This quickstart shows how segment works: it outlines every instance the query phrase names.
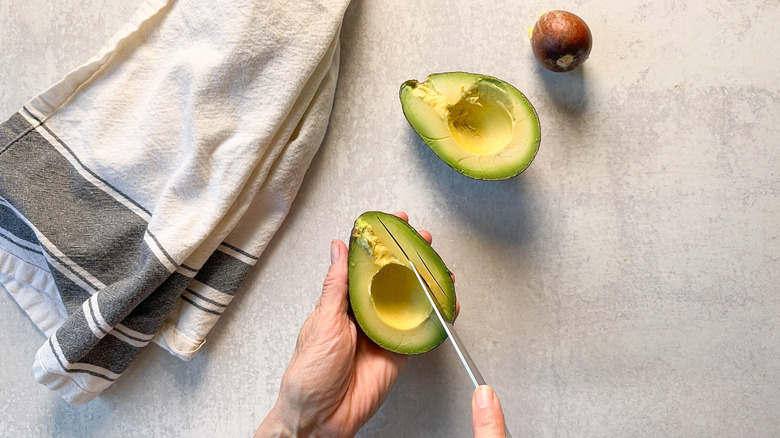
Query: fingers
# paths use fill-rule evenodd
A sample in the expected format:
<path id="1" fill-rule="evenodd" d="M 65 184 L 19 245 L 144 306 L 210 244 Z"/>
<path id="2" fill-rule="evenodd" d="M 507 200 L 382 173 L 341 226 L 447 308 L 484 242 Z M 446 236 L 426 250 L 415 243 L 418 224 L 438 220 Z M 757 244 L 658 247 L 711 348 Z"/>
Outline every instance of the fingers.
<path id="1" fill-rule="evenodd" d="M 474 391 L 472 399 L 472 425 L 474 438 L 502 438 L 506 437 L 506 431 L 503 413 L 498 398 L 492 389 L 486 385 L 482 385 Z"/>
<path id="2" fill-rule="evenodd" d="M 331 263 L 323 284 L 322 294 L 319 300 L 319 305 L 326 311 L 340 313 L 345 313 L 348 308 L 348 271 L 347 266 L 348 250 L 344 242 L 337 239 L 331 242 L 331 247 L 330 251 Z"/>
<path id="3" fill-rule="evenodd" d="M 403 220 L 406 222 L 408 222 L 409 218 L 407 214 L 405 212 L 401 211 L 392 214 Z"/>

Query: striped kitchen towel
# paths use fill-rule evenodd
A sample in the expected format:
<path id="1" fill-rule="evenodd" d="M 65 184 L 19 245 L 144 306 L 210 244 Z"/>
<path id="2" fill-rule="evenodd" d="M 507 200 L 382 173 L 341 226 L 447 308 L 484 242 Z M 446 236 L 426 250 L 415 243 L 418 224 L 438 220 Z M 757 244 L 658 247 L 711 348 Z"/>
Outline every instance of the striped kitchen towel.
<path id="1" fill-rule="evenodd" d="M 338 73 L 338 38 L 348 0 L 311 0 L 290 3 L 282 0 L 150 0 L 138 9 L 131 22 L 121 29 L 96 56 L 29 102 L 0 127 L 0 284 L 48 337 L 32 360 L 35 378 L 73 404 L 89 402 L 120 377 L 143 347 L 153 341 L 185 360 L 193 356 L 286 215 L 308 167 L 326 132 Z"/>

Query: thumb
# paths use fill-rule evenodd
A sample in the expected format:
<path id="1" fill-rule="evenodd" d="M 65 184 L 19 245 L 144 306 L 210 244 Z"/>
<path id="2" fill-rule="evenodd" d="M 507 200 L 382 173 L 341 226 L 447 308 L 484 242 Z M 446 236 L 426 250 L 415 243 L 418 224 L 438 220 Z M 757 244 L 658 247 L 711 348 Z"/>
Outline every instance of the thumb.
<path id="1" fill-rule="evenodd" d="M 337 239 L 331 242 L 331 248 L 330 252 L 331 260 L 331 264 L 323 284 L 322 294 L 319 300 L 319 305 L 325 312 L 346 313 L 348 306 L 348 278 L 347 259 L 348 251 L 346 245 L 341 241 Z"/>
<path id="2" fill-rule="evenodd" d="M 472 399 L 472 425 L 474 438 L 502 438 L 506 437 L 506 431 L 503 413 L 498 398 L 492 388 L 486 385 L 481 385 L 474 391 Z"/>

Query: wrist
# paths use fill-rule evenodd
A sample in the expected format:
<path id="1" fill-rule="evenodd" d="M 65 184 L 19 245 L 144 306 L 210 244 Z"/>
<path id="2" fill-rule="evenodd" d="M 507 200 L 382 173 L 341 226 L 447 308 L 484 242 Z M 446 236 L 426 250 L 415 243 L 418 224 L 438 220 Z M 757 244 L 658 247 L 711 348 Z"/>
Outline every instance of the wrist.
<path id="1" fill-rule="evenodd" d="M 277 402 L 268 414 L 255 434 L 255 438 L 268 437 L 294 437 L 298 438 L 320 436 L 315 430 L 314 422 L 304 420 L 307 416 L 302 412 L 291 408 L 280 400 L 277 400 Z"/>
<path id="2" fill-rule="evenodd" d="M 264 438 L 268 437 L 291 438 L 302 436 L 298 429 L 288 421 L 285 421 L 284 417 L 279 415 L 279 414 L 275 406 L 265 418 L 255 433 L 254 438 Z"/>

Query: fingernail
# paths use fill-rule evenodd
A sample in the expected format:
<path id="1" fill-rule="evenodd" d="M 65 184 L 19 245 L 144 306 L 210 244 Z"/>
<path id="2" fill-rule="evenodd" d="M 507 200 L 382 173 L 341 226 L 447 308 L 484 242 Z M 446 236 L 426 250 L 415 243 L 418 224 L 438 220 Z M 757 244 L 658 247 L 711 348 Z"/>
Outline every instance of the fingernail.
<path id="1" fill-rule="evenodd" d="M 339 261 L 340 255 L 338 243 L 334 239 L 331 243 L 331 248 L 330 252 L 331 264 L 335 264 Z"/>
<path id="2" fill-rule="evenodd" d="M 494 400 L 494 395 L 492 389 L 489 387 L 484 385 L 477 388 L 476 393 L 476 403 L 479 408 L 486 408 L 492 405 Z"/>

